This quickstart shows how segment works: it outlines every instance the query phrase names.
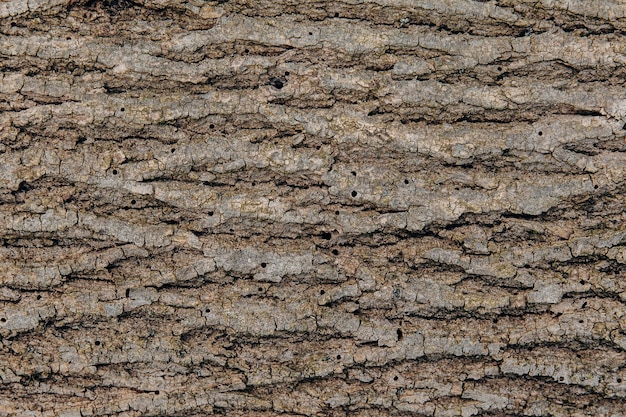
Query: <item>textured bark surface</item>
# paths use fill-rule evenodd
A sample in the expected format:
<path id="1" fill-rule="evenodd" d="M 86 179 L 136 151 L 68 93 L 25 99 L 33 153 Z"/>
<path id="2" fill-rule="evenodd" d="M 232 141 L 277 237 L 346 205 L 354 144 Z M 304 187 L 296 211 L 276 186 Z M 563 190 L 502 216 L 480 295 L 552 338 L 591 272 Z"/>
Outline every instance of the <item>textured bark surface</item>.
<path id="1" fill-rule="evenodd" d="M 200 0 L 2 0 L 0 4 L 0 416 L 291 416 L 472 415 L 625 416 L 626 378 L 626 88 L 626 6 L 622 1 L 544 0 L 348 0 L 344 1 L 242 0 L 207 2 Z"/>

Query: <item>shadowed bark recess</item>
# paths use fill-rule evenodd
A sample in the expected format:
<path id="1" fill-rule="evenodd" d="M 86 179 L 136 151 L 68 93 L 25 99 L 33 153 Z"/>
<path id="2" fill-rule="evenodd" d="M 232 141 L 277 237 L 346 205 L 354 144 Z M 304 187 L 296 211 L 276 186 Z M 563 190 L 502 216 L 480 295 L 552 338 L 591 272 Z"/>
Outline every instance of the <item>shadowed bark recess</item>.
<path id="1" fill-rule="evenodd" d="M 228 0 L 0 0 L 0 415 L 37 417 L 126 416 L 409 416 L 622 416 L 626 399 L 626 9 L 620 0 L 579 1 L 371 0 L 354 1 Z"/>

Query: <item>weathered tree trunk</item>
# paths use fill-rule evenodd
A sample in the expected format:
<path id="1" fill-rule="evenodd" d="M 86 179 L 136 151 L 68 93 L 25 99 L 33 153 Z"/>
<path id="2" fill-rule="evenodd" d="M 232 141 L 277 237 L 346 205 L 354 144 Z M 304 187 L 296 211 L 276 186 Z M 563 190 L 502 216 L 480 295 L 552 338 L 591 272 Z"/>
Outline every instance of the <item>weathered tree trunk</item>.
<path id="1" fill-rule="evenodd" d="M 222 1 L 182 0 L 1 0 L 0 5 L 0 337 L 0 416 L 283 416 L 480 415 L 587 416 L 626 415 L 626 173 L 625 4 L 619 0 L 501 0 Z"/>

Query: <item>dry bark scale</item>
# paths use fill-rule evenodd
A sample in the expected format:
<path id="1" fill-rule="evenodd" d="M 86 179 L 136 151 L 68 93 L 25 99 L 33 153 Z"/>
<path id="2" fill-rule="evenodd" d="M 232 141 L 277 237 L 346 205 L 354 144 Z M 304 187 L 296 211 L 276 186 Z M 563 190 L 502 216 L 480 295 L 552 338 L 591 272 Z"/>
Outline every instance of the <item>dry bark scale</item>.
<path id="1" fill-rule="evenodd" d="M 620 0 L 345 0 L 341 1 L 251 0 L 1 0 L 0 13 L 0 415 L 5 416 L 303 416 L 626 416 L 626 175 L 625 2 Z"/>

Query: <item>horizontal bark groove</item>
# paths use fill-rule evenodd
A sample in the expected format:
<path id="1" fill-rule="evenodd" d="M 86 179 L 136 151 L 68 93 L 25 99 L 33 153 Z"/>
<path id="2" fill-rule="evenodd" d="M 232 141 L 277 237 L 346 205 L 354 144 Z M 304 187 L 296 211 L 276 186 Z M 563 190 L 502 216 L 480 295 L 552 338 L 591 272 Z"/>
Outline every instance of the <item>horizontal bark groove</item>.
<path id="1" fill-rule="evenodd" d="M 11 416 L 305 416 L 623 416 L 626 393 L 626 170 L 625 9 L 616 1 L 436 1 L 368 0 L 360 1 L 0 0 L 0 414 Z"/>

